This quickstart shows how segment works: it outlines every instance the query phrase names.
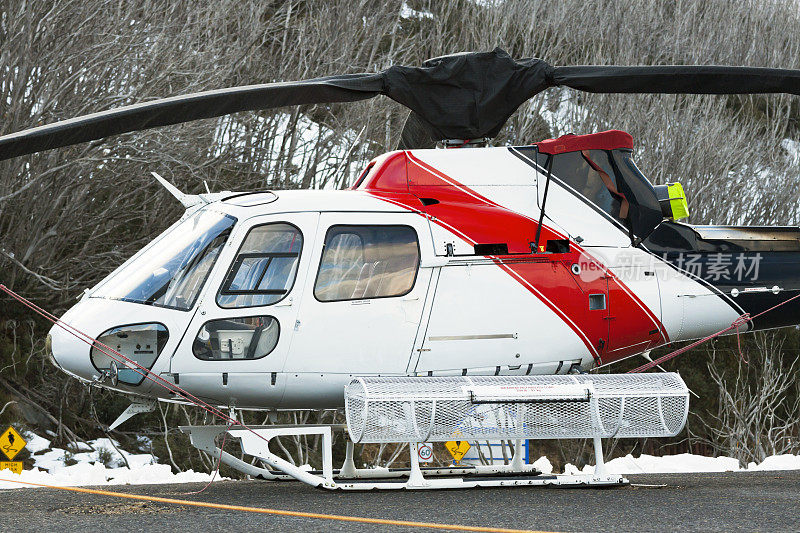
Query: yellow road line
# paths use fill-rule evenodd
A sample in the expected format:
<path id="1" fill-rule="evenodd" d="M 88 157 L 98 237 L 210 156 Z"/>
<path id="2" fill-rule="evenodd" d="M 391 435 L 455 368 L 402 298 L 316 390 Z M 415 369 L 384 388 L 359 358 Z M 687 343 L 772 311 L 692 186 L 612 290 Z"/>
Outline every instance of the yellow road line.
<path id="1" fill-rule="evenodd" d="M 396 520 L 340 515 L 334 515 L 243 506 L 184 500 L 143 495 L 123 493 L 78 487 L 55 486 L 23 481 L 4 479 L 0 480 L 46 488 L 130 499 L 189 506 L 287 516 L 375 524 L 435 529 L 495 533 L 549 533 L 542 531 L 526 530 L 477 526 Z"/>

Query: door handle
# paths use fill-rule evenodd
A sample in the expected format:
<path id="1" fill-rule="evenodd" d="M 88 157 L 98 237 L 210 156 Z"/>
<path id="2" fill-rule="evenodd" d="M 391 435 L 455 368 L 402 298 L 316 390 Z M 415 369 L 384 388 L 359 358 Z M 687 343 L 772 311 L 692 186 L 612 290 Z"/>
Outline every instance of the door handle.
<path id="1" fill-rule="evenodd" d="M 294 298 L 290 297 L 285 300 L 281 302 L 274 304 L 274 307 L 289 307 L 293 305 L 293 299 Z"/>

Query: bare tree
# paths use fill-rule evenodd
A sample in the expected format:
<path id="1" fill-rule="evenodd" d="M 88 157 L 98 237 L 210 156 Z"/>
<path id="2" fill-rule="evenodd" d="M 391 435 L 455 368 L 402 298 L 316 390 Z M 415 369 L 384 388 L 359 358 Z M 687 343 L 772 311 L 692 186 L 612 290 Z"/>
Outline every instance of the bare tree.
<path id="1" fill-rule="evenodd" d="M 201 3 L 185 0 L 122 2 L 111 0 L 0 1 L 0 135 L 112 107 L 163 97 L 236 85 L 383 69 L 394 63 L 415 64 L 440 54 L 503 47 L 516 57 L 537 56 L 556 64 L 735 64 L 800 68 L 800 13 L 795 2 L 647 0 L 508 0 L 501 2 L 410 0 L 292 0 L 277 2 L 247 0 Z M 0 281 L 57 313 L 181 215 L 180 207 L 147 176 L 154 169 L 188 192 L 203 192 L 203 180 L 214 190 L 255 190 L 269 188 L 345 188 L 374 156 L 395 146 L 407 111 L 386 98 L 362 102 L 247 113 L 132 134 L 0 162 Z M 800 108 L 796 98 L 781 95 L 757 96 L 592 95 L 555 89 L 524 104 L 494 142 L 524 144 L 567 132 L 584 133 L 611 128 L 625 129 L 635 136 L 637 164 L 657 183 L 681 180 L 689 195 L 693 223 L 798 223 L 800 165 L 781 148 L 784 138 L 798 139 Z M 0 351 L 3 378 L 36 387 L 39 403 L 56 421 L 65 377 L 46 365 L 42 342 L 20 343 L 19 350 Z M 75 392 L 79 400 L 63 413 L 77 431 L 88 431 L 90 424 L 78 422 L 86 392 Z M 26 318 L 2 299 L 0 320 Z M 0 330 L 5 340 L 23 330 L 17 325 Z M 304 458 L 296 443 L 286 443 L 298 461 Z M 165 416 L 171 422 L 178 419 L 174 409 Z M 39 324 L 34 337 L 42 337 L 45 327 Z"/>
<path id="2" fill-rule="evenodd" d="M 788 364 L 783 363 L 781 355 L 784 339 L 776 332 L 756 332 L 755 337 L 756 349 L 748 354 L 750 358 L 749 364 L 739 359 L 734 372 L 727 373 L 720 370 L 719 360 L 715 350 L 711 349 L 711 358 L 707 365 L 710 376 L 719 388 L 718 412 L 712 415 L 713 424 L 706 424 L 710 437 L 707 441 L 717 453 L 737 458 L 743 466 L 752 461 L 759 463 L 771 455 L 800 452 L 800 387 L 795 377 L 800 357 L 796 357 Z"/>

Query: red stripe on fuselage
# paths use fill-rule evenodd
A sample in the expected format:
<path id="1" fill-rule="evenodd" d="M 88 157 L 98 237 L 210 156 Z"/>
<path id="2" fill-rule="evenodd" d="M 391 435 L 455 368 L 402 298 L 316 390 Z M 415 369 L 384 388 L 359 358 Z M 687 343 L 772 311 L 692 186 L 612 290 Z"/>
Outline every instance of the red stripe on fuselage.
<path id="1" fill-rule="evenodd" d="M 595 359 L 611 362 L 667 341 L 665 330 L 659 320 L 634 293 L 600 262 L 572 241 L 569 254 L 531 254 L 530 244 L 535 238 L 537 221 L 527 216 L 510 210 L 487 198 L 419 159 L 409 152 L 405 152 L 407 159 L 408 194 L 393 194 L 383 190 L 364 189 L 376 197 L 419 213 L 424 210 L 431 221 L 452 232 L 470 244 L 506 243 L 510 254 L 526 254 L 537 261 L 520 262 L 520 256 L 490 256 L 498 266 L 532 293 L 553 311 L 579 336 Z M 611 317 L 598 318 L 597 312 L 588 310 L 588 293 L 606 293 L 607 287 Z M 593 266 L 597 275 L 589 277 L 573 276 L 568 269 L 575 263 Z M 539 243 L 545 243 L 550 239 L 566 239 L 564 235 L 543 224 Z M 418 198 L 432 198 L 439 202 L 421 208 Z M 608 323 L 613 320 L 610 342 Z M 655 329 L 661 338 L 655 338 L 650 332 Z"/>

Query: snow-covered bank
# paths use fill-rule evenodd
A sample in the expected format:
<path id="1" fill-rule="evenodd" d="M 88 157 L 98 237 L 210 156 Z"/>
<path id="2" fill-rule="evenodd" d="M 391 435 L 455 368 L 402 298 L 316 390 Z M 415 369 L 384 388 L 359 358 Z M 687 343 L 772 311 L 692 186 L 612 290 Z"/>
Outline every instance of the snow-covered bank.
<path id="1" fill-rule="evenodd" d="M 26 433 L 27 449 L 33 454 L 34 468 L 24 471 L 18 475 L 8 470 L 0 471 L 0 489 L 14 489 L 34 486 L 22 484 L 17 482 L 29 482 L 48 485 L 65 486 L 148 484 L 207 482 L 213 478 L 211 474 L 190 471 L 173 474 L 170 465 L 157 463 L 157 458 L 150 454 L 132 454 L 120 449 L 117 453 L 109 439 L 103 438 L 79 444 L 75 454 L 60 448 L 51 448 L 51 441 L 47 439 L 31 433 Z M 130 468 L 126 467 L 120 455 L 124 454 Z"/>
<path id="2" fill-rule="evenodd" d="M 108 439 L 98 439 L 80 444 L 75 454 L 59 448 L 51 448 L 50 440 L 27 432 L 27 447 L 33 455 L 34 468 L 18 475 L 6 470 L 0 471 L 0 489 L 12 489 L 35 486 L 17 483 L 21 481 L 47 485 L 74 486 L 207 482 L 212 479 L 212 474 L 189 471 L 174 475 L 169 465 L 157 463 L 157 459 L 151 454 L 134 454 L 123 451 L 117 452 Z M 726 472 L 750 471 L 800 470 L 800 455 L 778 455 L 769 457 L 759 464 L 751 463 L 745 468 L 740 468 L 737 460 L 729 457 L 708 457 L 690 454 L 659 456 L 643 455 L 636 457 L 629 455 L 608 461 L 606 465 L 608 473 L 624 475 L 635 474 Z M 541 457 L 532 464 L 545 474 L 553 474 L 553 467 L 547 457 Z M 594 473 L 594 466 L 588 465 L 580 469 L 568 463 L 563 472 L 567 474 Z M 124 454 L 131 469 L 124 466 L 120 453 Z"/>
<path id="3" fill-rule="evenodd" d="M 169 465 L 159 464 L 151 464 L 128 468 L 109 468 L 100 463 L 90 464 L 83 463 L 75 465 L 57 468 L 50 472 L 36 468 L 25 470 L 18 475 L 6 470 L 0 471 L 0 489 L 34 488 L 36 486 L 23 484 L 18 482 L 28 482 L 46 485 L 63 486 L 131 485 L 200 482 L 208 482 L 213 477 L 209 474 L 190 471 L 173 474 Z"/>
<path id="4" fill-rule="evenodd" d="M 716 472 L 757 471 L 786 470 L 800 470 L 800 456 L 790 454 L 771 456 L 759 464 L 752 462 L 748 464 L 746 468 L 740 468 L 738 460 L 730 457 L 711 457 L 689 454 L 668 455 L 659 457 L 643 454 L 637 458 L 629 455 L 611 460 L 606 463 L 607 471 L 612 474 L 619 474 L 623 475 L 645 473 L 693 473 Z M 565 473 L 571 474 L 580 473 L 594 473 L 594 466 L 588 464 L 582 470 L 568 463 L 565 468 Z"/>

